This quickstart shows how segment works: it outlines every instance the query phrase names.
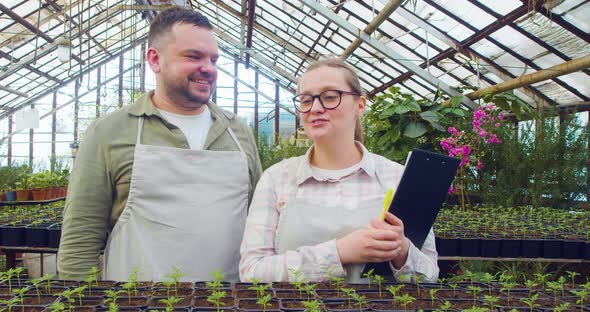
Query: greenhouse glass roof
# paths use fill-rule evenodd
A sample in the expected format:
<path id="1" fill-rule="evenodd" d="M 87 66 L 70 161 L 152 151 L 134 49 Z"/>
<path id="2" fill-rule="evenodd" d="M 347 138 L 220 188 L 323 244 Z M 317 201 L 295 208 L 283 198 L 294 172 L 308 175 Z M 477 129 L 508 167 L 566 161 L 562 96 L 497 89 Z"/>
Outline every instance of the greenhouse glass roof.
<path id="1" fill-rule="evenodd" d="M 503 0 L 499 1 L 485 0 L 342 0 L 338 1 L 314 0 L 265 1 L 261 0 L 122 1 L 112 0 L 45 0 L 37 1 L 3 0 L 0 6 L 0 119 L 74 79 L 82 73 L 89 71 L 144 41 L 149 27 L 149 21 L 158 11 L 171 5 L 190 7 L 207 15 L 214 26 L 223 51 L 270 78 L 275 79 L 287 90 L 295 90 L 296 79 L 310 62 L 328 54 L 343 55 L 357 68 L 368 95 L 377 95 L 395 84 L 404 90 L 430 100 L 438 88 L 450 94 L 457 93 L 456 88 L 465 85 L 481 88 L 585 56 L 590 55 L 590 0 Z M 586 69 L 518 89 L 516 94 L 532 105 L 590 104 L 590 70 Z M 56 50 L 65 40 L 71 43 L 72 58 L 65 63 L 59 60 Z"/>

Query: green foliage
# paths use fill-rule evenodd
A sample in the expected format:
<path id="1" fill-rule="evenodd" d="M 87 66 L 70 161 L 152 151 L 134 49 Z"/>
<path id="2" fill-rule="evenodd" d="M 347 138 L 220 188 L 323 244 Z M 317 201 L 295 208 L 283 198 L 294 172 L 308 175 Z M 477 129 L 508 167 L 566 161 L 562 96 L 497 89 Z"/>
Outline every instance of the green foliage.
<path id="1" fill-rule="evenodd" d="M 270 301 L 272 300 L 272 296 L 271 294 L 267 294 L 267 295 L 257 299 L 256 303 L 261 306 L 263 311 L 266 311 L 266 308 L 271 305 Z"/>
<path id="2" fill-rule="evenodd" d="M 226 296 L 226 292 L 224 291 L 214 291 L 207 297 L 207 301 L 214 304 L 217 309 L 217 311 L 220 311 L 222 305 L 224 305 L 223 301 L 222 301 L 225 296 Z"/>
<path id="3" fill-rule="evenodd" d="M 166 305 L 166 311 L 173 311 L 175 305 L 181 301 L 182 301 L 182 298 L 174 297 L 170 297 L 166 298 L 160 299 L 157 301 Z"/>
<path id="4" fill-rule="evenodd" d="M 265 170 L 271 166 L 279 162 L 284 159 L 292 157 L 304 155 L 309 147 L 310 146 L 305 145 L 301 146 L 293 140 L 294 141 L 286 140 L 282 140 L 277 144 L 272 144 L 268 138 L 264 135 L 259 137 L 257 146 L 260 157 L 263 170 Z"/>
<path id="5" fill-rule="evenodd" d="M 385 93 L 374 98 L 374 102 L 370 109 L 363 115 L 363 124 L 366 132 L 365 139 L 365 144 L 370 151 L 399 162 L 404 161 L 411 148 L 419 148 L 440 151 L 439 137 L 446 132 L 446 127 L 456 120 L 467 116 L 467 111 L 461 107 L 461 97 L 452 98 L 449 106 L 442 106 L 442 94 L 438 92 L 433 102 L 423 99 L 418 100 L 413 95 L 401 92 L 399 87 L 392 86 Z"/>
<path id="6" fill-rule="evenodd" d="M 217 269 L 211 273 L 213 278 L 214 278 L 214 281 L 207 281 L 205 284 L 208 289 L 212 292 L 214 292 L 219 291 L 222 287 L 222 280 L 223 280 L 225 276 L 221 270 L 221 268 Z"/>
<path id="7" fill-rule="evenodd" d="M 28 188 L 29 184 L 28 178 L 32 170 L 28 165 L 13 165 L 11 166 L 0 166 L 0 191 L 4 190 L 5 191 Z"/>
<path id="8" fill-rule="evenodd" d="M 532 114 L 533 110 L 531 106 L 519 98 L 515 95 L 513 90 L 493 95 L 487 95 L 483 98 L 485 103 L 493 103 L 505 111 L 513 113 L 518 120 L 523 119 L 523 115 L 527 115 Z"/>
<path id="9" fill-rule="evenodd" d="M 321 309 L 322 303 L 317 299 L 313 299 L 315 300 L 303 301 L 301 302 L 304 307 L 306 312 L 320 312 L 323 310 Z"/>
<path id="10" fill-rule="evenodd" d="M 485 204 L 497 206 L 519 206 L 530 205 L 534 207 L 547 206 L 563 209 L 574 206 L 588 188 L 587 181 L 586 162 L 588 158 L 588 152 L 587 148 L 589 133 L 589 129 L 582 125 L 581 120 L 572 114 L 565 118 L 561 125 L 554 112 L 545 109 L 535 116 L 532 122 L 522 122 L 519 131 L 507 133 L 501 138 L 504 143 L 493 147 L 484 159 L 485 167 L 482 173 L 480 190 Z"/>

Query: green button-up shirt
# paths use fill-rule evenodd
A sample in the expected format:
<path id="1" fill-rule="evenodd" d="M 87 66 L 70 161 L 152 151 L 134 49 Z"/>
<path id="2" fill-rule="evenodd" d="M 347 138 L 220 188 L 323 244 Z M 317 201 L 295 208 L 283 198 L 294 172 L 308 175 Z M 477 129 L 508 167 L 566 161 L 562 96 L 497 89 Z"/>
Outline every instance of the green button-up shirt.
<path id="1" fill-rule="evenodd" d="M 96 120 L 87 130 L 76 157 L 70 178 L 63 220 L 62 233 L 57 266 L 61 278 L 82 279 L 86 277 L 92 266 L 98 266 L 98 257 L 109 231 L 114 227 L 126 204 L 130 186 L 139 117 L 144 115 L 144 126 L 141 140 L 142 144 L 188 149 L 189 145 L 187 139 L 179 128 L 165 120 L 154 106 L 151 98 L 154 92 L 149 92 L 140 97 L 135 103 Z M 239 151 L 238 147 L 227 131 L 227 127 L 231 128 L 245 152 L 248 160 L 250 181 L 250 199 L 262 171 L 254 138 L 248 126 L 232 113 L 221 109 L 210 101 L 209 107 L 213 121 L 204 145 L 204 150 L 219 151 Z"/>

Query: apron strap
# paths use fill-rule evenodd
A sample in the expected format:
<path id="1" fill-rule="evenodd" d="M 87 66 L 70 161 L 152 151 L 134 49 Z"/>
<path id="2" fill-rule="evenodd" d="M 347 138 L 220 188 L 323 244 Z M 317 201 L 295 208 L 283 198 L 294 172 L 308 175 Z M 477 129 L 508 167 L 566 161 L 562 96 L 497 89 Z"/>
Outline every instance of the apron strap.
<path id="1" fill-rule="evenodd" d="M 237 145 L 240 151 L 241 152 L 243 153 L 244 151 L 242 147 L 234 133 L 229 126 L 228 126 L 227 130 L 229 134 L 233 140 Z"/>
<path id="2" fill-rule="evenodd" d="M 143 128 L 144 118 L 145 117 L 141 116 L 140 115 L 138 123 L 137 136 L 136 141 L 136 145 L 140 145 L 141 143 L 141 137 Z"/>

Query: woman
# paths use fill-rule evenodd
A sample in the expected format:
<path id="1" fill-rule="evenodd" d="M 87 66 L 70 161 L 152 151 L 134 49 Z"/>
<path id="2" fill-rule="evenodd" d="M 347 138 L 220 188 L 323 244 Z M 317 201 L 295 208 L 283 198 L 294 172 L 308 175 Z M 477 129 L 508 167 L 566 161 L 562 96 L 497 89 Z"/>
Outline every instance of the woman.
<path id="1" fill-rule="evenodd" d="M 297 95 L 293 99 L 307 135 L 314 143 L 305 155 L 284 160 L 266 170 L 258 183 L 250 208 L 241 249 L 240 277 L 243 282 L 254 278 L 264 281 L 290 281 L 301 272 L 309 282 L 326 280 L 331 276 L 343 277 L 348 282 L 360 282 L 364 264 L 372 262 L 388 262 L 395 277 L 424 275 L 423 281 L 435 282 L 438 275 L 437 256 L 432 228 L 421 250 L 417 249 L 404 235 L 403 222 L 388 212 L 386 222 L 379 219 L 386 191 L 399 183 L 403 167 L 399 164 L 367 151 L 361 142 L 362 134 L 359 119 L 367 106 L 358 77 L 350 65 L 337 58 L 328 58 L 312 64 L 299 80 Z"/>

